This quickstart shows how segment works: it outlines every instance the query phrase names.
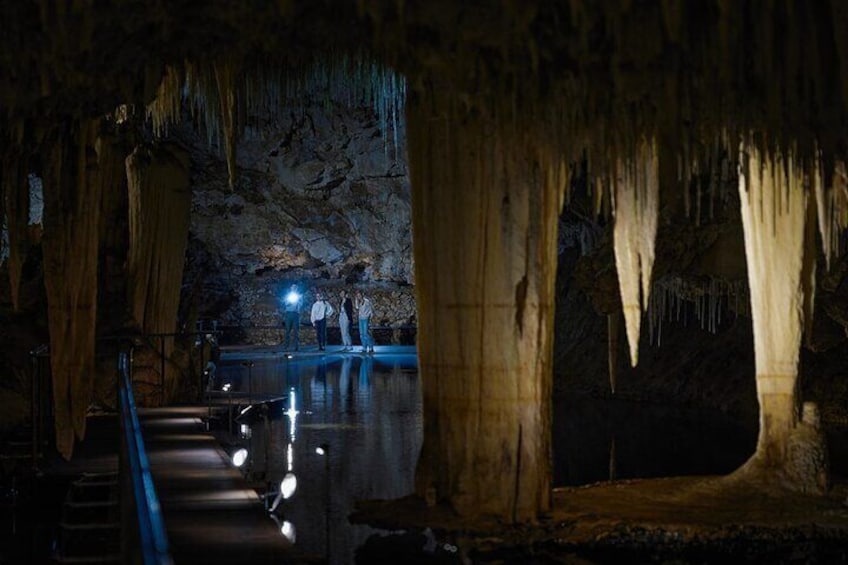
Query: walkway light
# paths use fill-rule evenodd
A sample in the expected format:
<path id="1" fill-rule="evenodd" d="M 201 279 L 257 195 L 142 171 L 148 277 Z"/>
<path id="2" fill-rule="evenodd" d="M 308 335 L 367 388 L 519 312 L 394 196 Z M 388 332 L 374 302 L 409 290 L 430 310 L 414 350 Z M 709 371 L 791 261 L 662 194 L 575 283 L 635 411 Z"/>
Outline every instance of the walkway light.
<path id="1" fill-rule="evenodd" d="M 238 468 L 242 467 L 247 460 L 248 456 L 248 451 L 246 448 L 237 446 L 230 446 L 225 448 L 225 452 L 229 455 L 232 465 Z"/>
<path id="2" fill-rule="evenodd" d="M 291 472 L 287 472 L 280 484 L 280 493 L 284 499 L 288 499 L 293 495 L 296 490 L 297 484 L 297 480 L 295 474 Z"/>
<path id="3" fill-rule="evenodd" d="M 296 533 L 294 525 L 288 521 L 284 521 L 281 526 L 280 531 L 283 536 L 291 543 L 294 544 L 296 540 Z"/>

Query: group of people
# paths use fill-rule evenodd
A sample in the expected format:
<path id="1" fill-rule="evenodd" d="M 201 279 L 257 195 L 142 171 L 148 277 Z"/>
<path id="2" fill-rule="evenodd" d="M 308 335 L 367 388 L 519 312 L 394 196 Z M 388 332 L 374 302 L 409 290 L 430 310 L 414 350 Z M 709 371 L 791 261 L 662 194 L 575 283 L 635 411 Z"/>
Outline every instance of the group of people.
<path id="1" fill-rule="evenodd" d="M 362 352 L 374 353 L 374 341 L 369 329 L 370 321 L 373 315 L 373 307 L 371 301 L 360 291 L 356 292 L 353 301 L 346 290 L 342 290 L 338 316 L 342 339 L 343 351 L 351 351 L 353 347 L 350 331 L 352 320 L 357 319 L 362 348 Z M 284 299 L 285 305 L 284 321 L 285 325 L 285 339 L 284 348 L 288 351 L 291 342 L 290 338 L 293 334 L 293 347 L 295 351 L 299 350 L 299 336 L 300 316 L 303 300 L 302 296 L 298 291 L 297 285 L 293 284 Z M 315 329 L 319 350 L 325 350 L 327 343 L 327 320 L 337 312 L 319 289 L 315 294 L 315 301 L 311 309 L 310 320 Z"/>

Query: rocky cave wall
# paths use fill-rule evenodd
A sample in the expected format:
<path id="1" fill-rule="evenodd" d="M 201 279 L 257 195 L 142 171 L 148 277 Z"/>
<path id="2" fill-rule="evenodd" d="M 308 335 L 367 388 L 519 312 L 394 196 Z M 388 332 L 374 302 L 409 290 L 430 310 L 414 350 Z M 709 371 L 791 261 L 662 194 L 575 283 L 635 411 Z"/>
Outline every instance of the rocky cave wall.
<path id="1" fill-rule="evenodd" d="M 341 288 L 365 290 L 375 305 L 375 325 L 397 327 L 415 324 L 415 309 L 410 217 L 410 190 L 403 140 L 394 141 L 392 131 L 383 131 L 373 111 L 328 104 L 281 110 L 276 117 L 251 117 L 236 151 L 238 174 L 234 189 L 229 188 L 226 161 L 216 145 L 211 147 L 190 123 L 178 129 L 175 135 L 191 150 L 193 194 L 189 245 L 182 300 L 183 319 L 217 320 L 226 329 L 226 338 L 256 343 L 279 343 L 282 323 L 280 296 L 295 282 L 306 293 L 302 321 L 307 319 L 315 288 L 321 288 L 335 305 Z M 329 325 L 338 325 L 335 316 Z"/>

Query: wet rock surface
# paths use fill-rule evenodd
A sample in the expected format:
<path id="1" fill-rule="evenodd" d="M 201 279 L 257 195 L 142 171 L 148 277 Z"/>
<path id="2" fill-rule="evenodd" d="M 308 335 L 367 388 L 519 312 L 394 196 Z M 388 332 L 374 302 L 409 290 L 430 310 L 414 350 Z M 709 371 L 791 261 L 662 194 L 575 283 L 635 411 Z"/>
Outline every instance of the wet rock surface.
<path id="1" fill-rule="evenodd" d="M 553 511 L 535 524 L 509 526 L 486 520 L 462 521 L 450 509 L 439 506 L 427 508 L 423 501 L 412 498 L 392 502 L 372 501 L 362 503 L 353 519 L 389 529 L 398 527 L 415 528 L 437 539 L 442 547 L 446 544 L 457 547 L 462 556 L 475 563 L 645 563 L 649 562 L 704 563 L 738 562 L 751 563 L 842 563 L 848 556 L 848 508 L 844 503 L 848 485 L 839 482 L 826 497 L 764 491 L 752 484 L 732 486 L 719 477 L 689 477 L 683 478 L 623 481 L 555 490 Z"/>

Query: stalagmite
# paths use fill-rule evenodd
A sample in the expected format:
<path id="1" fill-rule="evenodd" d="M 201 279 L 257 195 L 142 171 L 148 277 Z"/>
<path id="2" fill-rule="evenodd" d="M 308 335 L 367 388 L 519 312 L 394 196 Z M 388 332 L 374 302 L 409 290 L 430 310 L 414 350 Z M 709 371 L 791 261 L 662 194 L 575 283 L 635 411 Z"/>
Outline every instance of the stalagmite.
<path id="1" fill-rule="evenodd" d="M 96 153 L 93 149 L 100 121 L 63 123 L 47 138 L 44 150 L 44 234 L 43 238 L 44 278 L 48 307 L 51 367 L 53 378 L 54 418 L 57 451 L 69 459 L 74 449 L 74 437 L 81 439 L 85 436 L 86 414 L 91 398 L 97 299 L 97 267 L 100 195 L 101 185 L 97 178 Z"/>
<path id="2" fill-rule="evenodd" d="M 642 139 L 632 156 L 626 159 L 619 157 L 615 165 L 614 192 L 614 244 L 619 286 L 630 352 L 631 365 L 636 366 L 638 359 L 638 349 L 642 310 L 647 309 L 650 293 L 659 204 L 658 160 L 655 141 Z"/>
<path id="3" fill-rule="evenodd" d="M 551 463 L 550 456 L 552 319 L 560 179 L 549 173 L 561 170 L 558 159 L 547 156 L 534 126 L 497 106 L 493 110 L 470 108 L 441 85 L 427 85 L 407 102 L 417 304 L 420 323 L 418 339 L 419 365 L 423 388 L 424 440 L 416 474 L 416 489 L 422 499 L 447 503 L 462 516 L 493 515 L 510 522 L 531 520 L 551 506 Z"/>
<path id="4" fill-rule="evenodd" d="M 173 333 L 176 329 L 176 321 L 188 234 L 191 195 L 190 191 L 188 154 L 183 150 L 173 145 L 138 146 L 126 160 L 129 198 L 129 221 L 128 290 L 131 313 L 139 328 L 145 333 Z M 171 350 L 173 341 L 170 337 L 166 340 L 165 354 L 167 358 Z M 166 374 L 166 397 L 171 384 Z"/>
<path id="5" fill-rule="evenodd" d="M 784 462 L 789 438 L 798 420 L 796 389 L 804 297 L 801 279 L 807 195 L 803 187 L 804 173 L 791 154 L 785 155 L 777 151 L 763 154 L 755 144 L 746 144 L 740 157 L 743 168 L 739 178 L 739 191 L 744 232 L 754 339 L 757 392 L 760 408 L 760 430 L 755 460 L 767 467 L 778 467 Z"/>

